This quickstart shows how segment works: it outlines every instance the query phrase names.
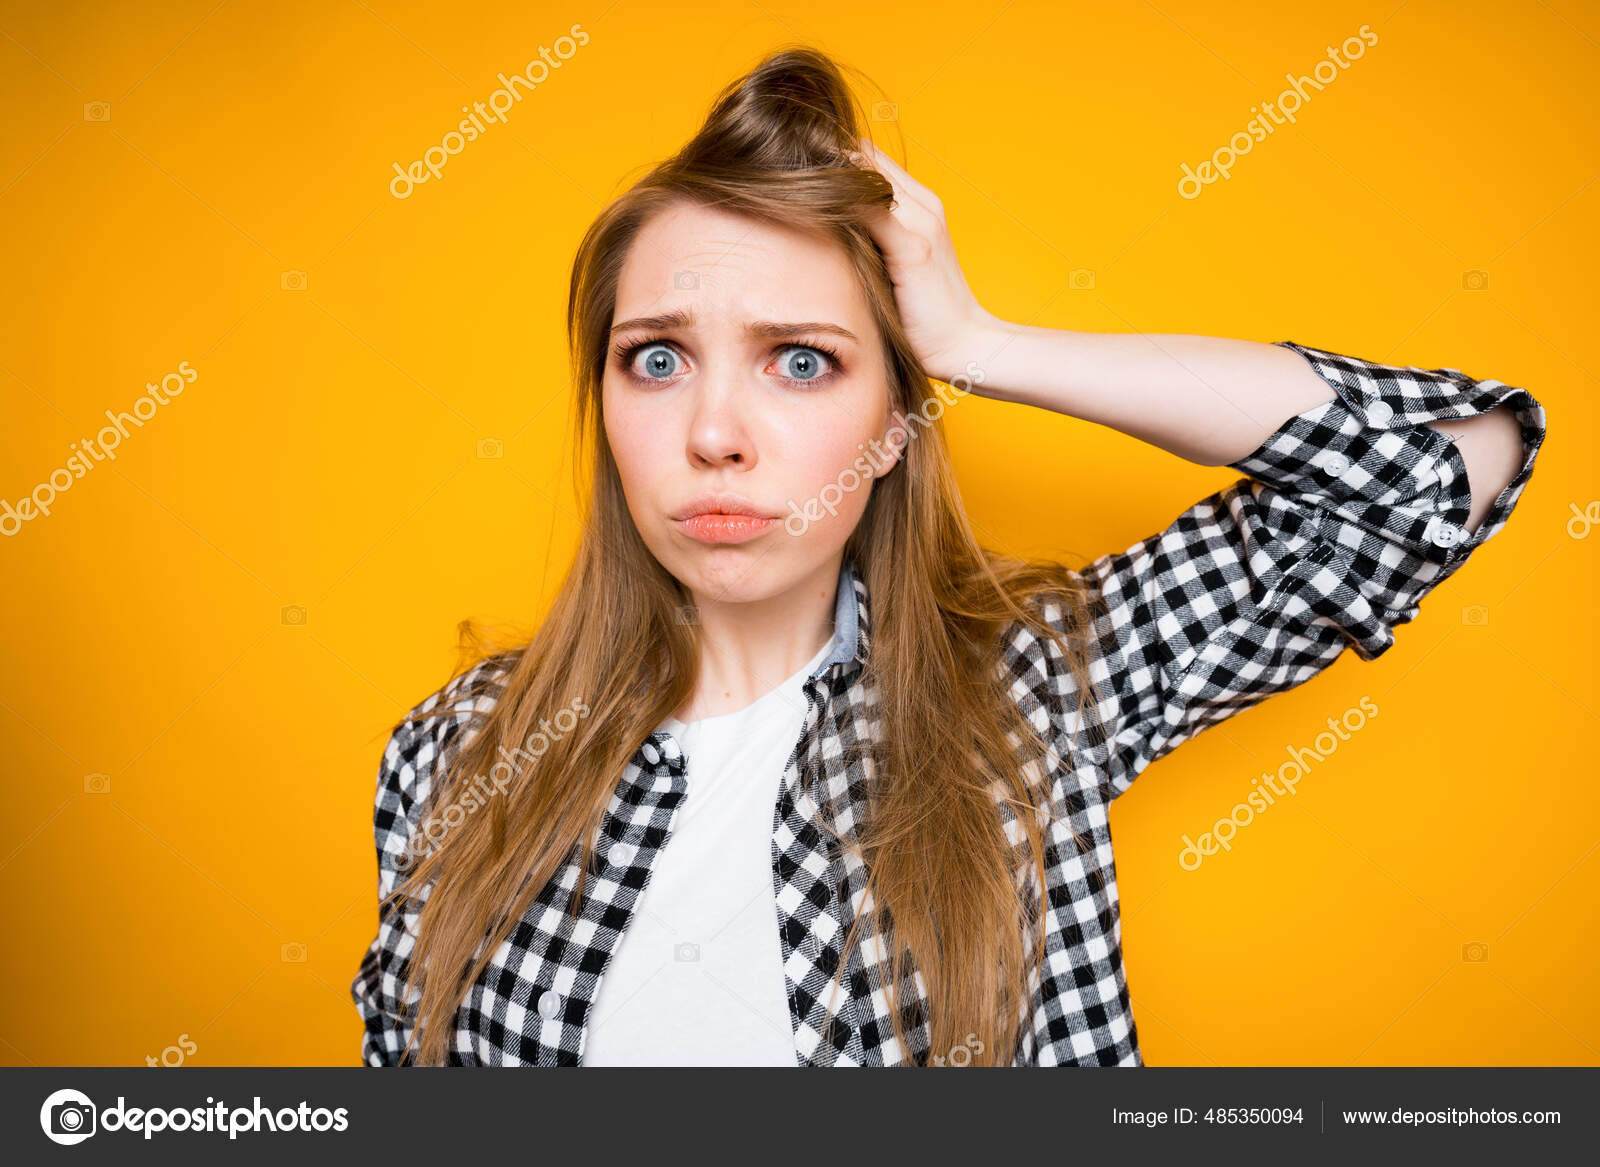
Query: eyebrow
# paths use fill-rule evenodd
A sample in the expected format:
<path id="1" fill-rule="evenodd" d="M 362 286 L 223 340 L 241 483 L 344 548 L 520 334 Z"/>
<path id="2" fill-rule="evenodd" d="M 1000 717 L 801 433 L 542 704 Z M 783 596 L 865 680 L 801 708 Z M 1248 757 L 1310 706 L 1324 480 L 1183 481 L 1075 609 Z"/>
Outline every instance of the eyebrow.
<path id="1" fill-rule="evenodd" d="M 753 336 L 776 339 L 804 334 L 819 333 L 838 336 L 858 343 L 858 339 L 851 331 L 835 323 L 823 321 L 795 322 L 755 321 L 746 325 L 746 332 Z M 694 319 L 692 312 L 681 308 L 667 313 L 635 318 L 612 325 L 610 335 L 631 330 L 664 331 L 693 328 Z"/>

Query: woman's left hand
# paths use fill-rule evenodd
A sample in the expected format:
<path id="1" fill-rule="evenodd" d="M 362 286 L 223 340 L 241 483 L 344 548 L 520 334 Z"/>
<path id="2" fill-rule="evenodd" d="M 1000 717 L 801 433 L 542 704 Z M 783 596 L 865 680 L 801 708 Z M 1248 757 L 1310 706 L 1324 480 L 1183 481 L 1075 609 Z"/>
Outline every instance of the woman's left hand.
<path id="1" fill-rule="evenodd" d="M 943 205 L 934 193 L 915 179 L 866 137 L 862 137 L 862 165 L 878 170 L 894 187 L 896 206 L 877 215 L 870 225 L 875 240 L 884 253 L 903 323 L 915 353 L 931 376 L 947 382 L 966 373 L 966 363 L 982 356 L 977 337 L 998 322 L 978 304 L 962 273 L 946 223 Z"/>

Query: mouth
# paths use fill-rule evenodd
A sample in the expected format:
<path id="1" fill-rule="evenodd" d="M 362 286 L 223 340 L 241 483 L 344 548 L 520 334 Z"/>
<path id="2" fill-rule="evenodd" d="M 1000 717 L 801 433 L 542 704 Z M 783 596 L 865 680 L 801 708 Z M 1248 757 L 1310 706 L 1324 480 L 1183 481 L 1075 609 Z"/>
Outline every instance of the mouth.
<path id="1" fill-rule="evenodd" d="M 779 517 L 768 513 L 745 498 L 729 495 L 715 495 L 696 498 L 671 516 L 672 523 L 680 532 L 700 542 L 716 544 L 740 543 L 753 539 L 767 532 L 779 521 Z"/>
<path id="2" fill-rule="evenodd" d="M 739 543 L 755 538 L 770 529 L 778 520 L 773 517 L 713 512 L 704 512 L 682 519 L 673 520 L 675 526 L 682 532 L 692 538 L 705 543 Z"/>

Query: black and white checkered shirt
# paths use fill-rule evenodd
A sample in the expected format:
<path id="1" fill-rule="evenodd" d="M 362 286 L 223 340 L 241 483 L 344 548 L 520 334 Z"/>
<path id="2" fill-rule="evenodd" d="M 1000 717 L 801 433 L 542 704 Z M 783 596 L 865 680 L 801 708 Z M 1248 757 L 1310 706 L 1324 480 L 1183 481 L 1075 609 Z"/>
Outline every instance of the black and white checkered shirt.
<path id="1" fill-rule="evenodd" d="M 1384 652 L 1427 593 L 1504 525 L 1528 480 L 1545 431 L 1545 411 L 1527 391 L 1453 371 L 1384 366 L 1283 342 L 1304 356 L 1337 396 L 1288 420 L 1234 468 L 1249 476 L 1189 507 L 1165 529 L 1078 572 L 1105 602 L 1095 624 L 1092 708 L 1100 732 L 1089 734 L 1073 699 L 1072 678 L 1056 645 L 1015 624 L 1002 652 L 1015 700 L 1064 761 L 1049 777 L 1054 812 L 1046 832 L 1049 908 L 1043 976 L 1034 976 L 1024 1035 L 1012 1059 L 1016 1065 L 1142 1065 L 1121 954 L 1119 906 L 1108 807 L 1150 763 L 1212 724 L 1311 678 L 1351 646 L 1365 660 Z M 861 665 L 872 649 L 870 605 L 866 587 L 846 562 L 836 598 L 835 649 L 804 684 L 809 707 L 798 748 L 781 780 L 771 844 L 777 927 L 799 1066 L 929 1064 L 926 1022 L 911 1026 L 909 1052 L 894 1040 L 872 928 L 849 957 L 840 950 L 856 903 L 864 908 L 865 872 L 853 852 L 834 845 L 800 779 L 803 766 L 842 831 L 855 827 L 868 784 L 859 764 L 845 765 L 844 742 L 877 729 L 876 694 Z M 498 950 L 456 1014 L 450 1062 L 463 1065 L 580 1065 L 599 981 L 646 890 L 651 870 L 686 802 L 685 760 L 674 737 L 657 730 L 639 745 L 609 802 L 589 872 L 581 871 L 577 847 Z M 487 663 L 459 677 L 417 708 L 453 707 L 450 717 L 403 723 L 388 743 L 378 778 L 374 820 L 381 895 L 391 891 L 441 753 L 494 702 L 494 687 L 474 701 L 461 696 L 491 668 Z M 385 913 L 351 988 L 365 1025 L 363 1060 L 372 1067 L 397 1064 L 410 1032 L 397 1010 L 416 924 L 415 908 Z M 1470 498 L 1464 464 L 1451 439 L 1421 422 L 1476 416 L 1509 401 L 1521 424 L 1524 452 L 1520 469 L 1476 531 L 1466 531 Z M 836 1023 L 824 1041 L 822 995 L 848 958 Z M 913 1016 L 927 1012 L 920 972 L 900 985 Z M 586 880 L 581 916 L 565 911 L 577 879 Z M 1043 613 L 1055 628 L 1067 615 L 1052 602 Z"/>

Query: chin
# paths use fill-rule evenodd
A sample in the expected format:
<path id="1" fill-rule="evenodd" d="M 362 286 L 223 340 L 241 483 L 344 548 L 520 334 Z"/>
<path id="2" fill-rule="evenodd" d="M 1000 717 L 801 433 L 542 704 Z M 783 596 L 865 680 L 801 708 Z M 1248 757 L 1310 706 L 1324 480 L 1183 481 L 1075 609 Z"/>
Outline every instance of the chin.
<path id="1" fill-rule="evenodd" d="M 767 553 L 753 545 L 711 548 L 693 553 L 673 575 L 693 593 L 707 599 L 727 603 L 746 603 L 764 600 L 780 593 L 795 582 L 776 554 Z"/>

